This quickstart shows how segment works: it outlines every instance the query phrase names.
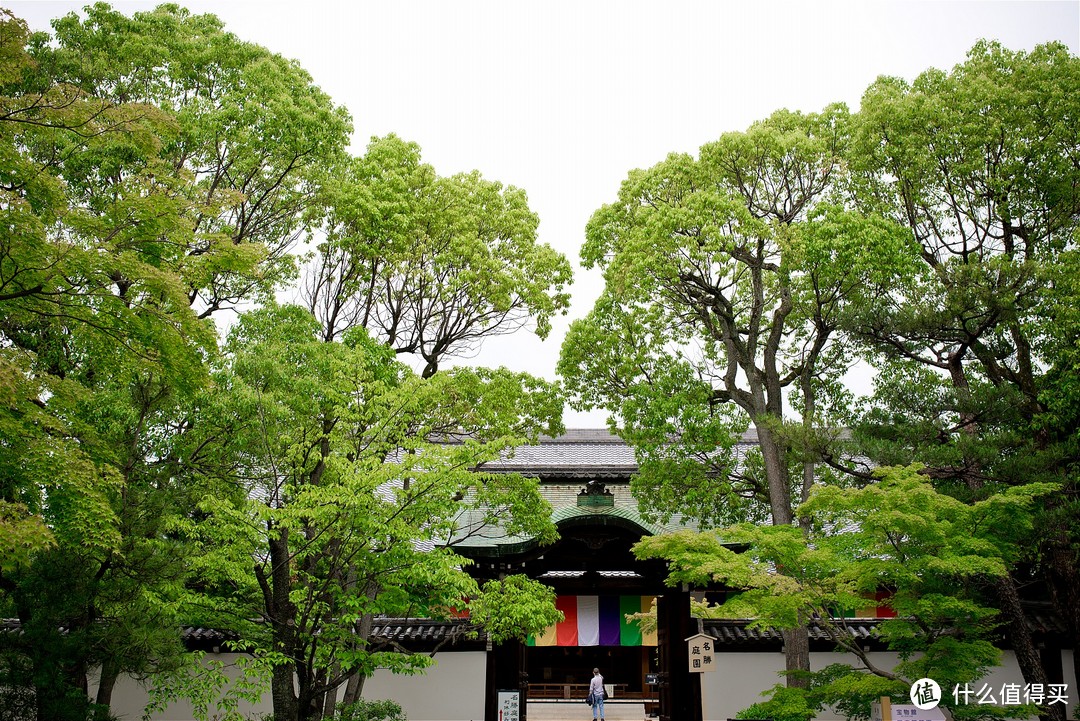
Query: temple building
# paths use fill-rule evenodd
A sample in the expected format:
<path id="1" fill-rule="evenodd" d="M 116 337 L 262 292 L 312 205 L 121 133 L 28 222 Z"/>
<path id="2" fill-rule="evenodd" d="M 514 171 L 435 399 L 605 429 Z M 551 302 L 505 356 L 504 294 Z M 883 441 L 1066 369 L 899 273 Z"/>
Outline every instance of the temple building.
<path id="1" fill-rule="evenodd" d="M 565 620 L 524 641 L 495 644 L 469 633 L 469 620 L 377 619 L 370 641 L 435 655 L 436 665 L 420 676 L 396 676 L 380 670 L 365 683 L 365 698 L 390 698 L 401 704 L 410 721 L 497 721 L 584 719 L 592 715 L 583 702 L 593 667 L 601 670 L 609 691 L 607 720 L 657 718 L 661 721 L 722 721 L 762 699 L 762 693 L 783 681 L 784 657 L 780 632 L 751 628 L 749 620 L 694 619 L 689 602 L 694 594 L 722 601 L 724 589 L 673 588 L 665 583 L 667 568 L 662 562 L 637 560 L 630 548 L 643 537 L 694 526 L 675 514 L 666 526 L 643 519 L 629 486 L 637 467 L 631 447 L 605 430 L 571 430 L 562 436 L 519 448 L 498 462 L 485 464 L 485 471 L 514 472 L 539 479 L 543 495 L 551 504 L 560 540 L 544 547 L 531 538 L 508 536 L 497 528 L 471 528 L 454 548 L 473 561 L 472 573 L 481 581 L 521 572 L 552 587 Z M 846 629 L 873 650 L 874 663 L 890 669 L 898 657 L 875 644 L 874 627 L 894 612 L 870 599 L 846 621 Z M 1060 680 L 1074 678 L 1072 651 L 1055 645 L 1064 630 L 1049 615 L 1031 614 L 1032 627 Z M 826 633 L 810 625 L 812 668 L 852 660 L 837 653 Z M 994 687 L 1024 682 L 1013 655 L 1006 649 L 1003 663 L 983 680 Z M 218 631 L 188 630 L 188 644 L 227 658 Z M 145 696 L 128 680 L 128 708 L 115 707 L 118 714 L 138 719 Z M 179 704 L 154 719 L 185 720 L 191 718 Z M 628 614 L 655 612 L 655 624 L 642 625 L 627 619 Z M 740 439 L 739 457 L 757 443 L 752 431 Z M 1076 689 L 1069 687 L 1069 717 L 1075 709 Z M 250 712 L 269 712 L 269 696 L 264 707 L 251 708 Z"/>

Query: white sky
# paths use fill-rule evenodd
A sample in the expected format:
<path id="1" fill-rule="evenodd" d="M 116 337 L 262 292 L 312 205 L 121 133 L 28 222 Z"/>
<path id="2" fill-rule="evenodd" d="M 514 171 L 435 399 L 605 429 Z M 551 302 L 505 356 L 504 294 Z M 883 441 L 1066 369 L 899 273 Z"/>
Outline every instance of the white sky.
<path id="1" fill-rule="evenodd" d="M 423 158 L 442 175 L 479 168 L 485 177 L 524 188 L 540 221 L 539 237 L 577 262 L 585 224 L 594 210 L 613 200 L 629 169 L 654 165 L 670 152 L 691 152 L 726 131 L 741 130 L 781 107 L 812 112 L 838 100 L 856 110 L 863 90 L 880 74 L 912 78 L 929 67 L 952 68 L 979 38 L 996 39 L 1014 50 L 1058 39 L 1080 54 L 1080 0 L 1040 2 L 826 0 L 678 2 L 593 1 L 359 2 L 238 0 L 179 2 L 193 11 L 216 13 L 234 34 L 298 61 L 337 104 L 346 106 L 355 120 L 354 152 L 360 153 L 371 136 L 393 132 L 422 146 Z M 577 270 L 570 316 L 559 321 L 545 343 L 525 333 L 489 341 L 473 363 L 501 365 L 553 379 L 560 343 L 570 320 L 586 315 L 602 287 L 598 275 Z M 36 29 L 48 29 L 49 19 L 80 8 L 84 2 L 0 2 Z M 605 416 L 566 411 L 567 427 L 599 427 Z M 149 8 L 157 3 L 114 2 L 124 13 Z"/>

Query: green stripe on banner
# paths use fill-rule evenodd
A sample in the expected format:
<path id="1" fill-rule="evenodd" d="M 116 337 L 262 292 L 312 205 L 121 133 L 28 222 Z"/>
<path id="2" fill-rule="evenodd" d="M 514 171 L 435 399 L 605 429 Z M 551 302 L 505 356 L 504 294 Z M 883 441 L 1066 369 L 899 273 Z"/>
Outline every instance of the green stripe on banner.
<path id="1" fill-rule="evenodd" d="M 620 596 L 620 646 L 642 646 L 642 636 L 638 621 L 627 622 L 626 615 L 641 612 L 641 596 Z"/>

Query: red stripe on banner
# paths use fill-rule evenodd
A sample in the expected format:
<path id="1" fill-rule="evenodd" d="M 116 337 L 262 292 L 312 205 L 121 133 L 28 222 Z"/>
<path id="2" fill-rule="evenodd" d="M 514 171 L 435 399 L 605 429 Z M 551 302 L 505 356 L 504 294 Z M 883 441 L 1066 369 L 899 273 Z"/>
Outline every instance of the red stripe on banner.
<path id="1" fill-rule="evenodd" d="M 556 628 L 557 646 L 578 646 L 577 598 L 573 596 L 559 596 L 556 600 L 556 608 L 564 613 L 564 620 L 558 623 Z"/>

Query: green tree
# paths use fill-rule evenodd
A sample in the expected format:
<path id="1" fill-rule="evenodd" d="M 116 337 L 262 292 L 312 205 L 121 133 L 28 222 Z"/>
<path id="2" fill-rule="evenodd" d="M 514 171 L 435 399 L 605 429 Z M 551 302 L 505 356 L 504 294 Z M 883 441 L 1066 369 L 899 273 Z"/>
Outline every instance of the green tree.
<path id="1" fill-rule="evenodd" d="M 333 104 L 298 64 L 226 32 L 214 15 L 194 15 L 172 3 L 128 17 L 102 2 L 88 7 L 84 18 L 73 13 L 53 22 L 55 39 L 40 37 L 31 50 L 44 75 L 111 103 L 136 104 L 162 109 L 174 118 L 174 131 L 163 138 L 159 156 L 164 165 L 154 177 L 173 186 L 174 192 L 187 203 L 182 234 L 175 234 L 160 245 L 157 252 L 178 265 L 187 284 L 188 300 L 202 318 L 242 301 L 270 295 L 282 282 L 297 277 L 292 247 L 313 221 L 308 215 L 327 171 L 343 158 L 352 128 L 347 112 Z M 96 164 L 94 156 L 78 155 L 78 191 L 88 205 L 108 207 L 114 183 L 122 182 L 133 160 L 117 154 L 109 164 Z"/>
<path id="2" fill-rule="evenodd" d="M 605 407 L 637 452 L 640 469 L 632 484 L 645 508 L 660 515 L 681 512 L 709 524 L 766 518 L 779 527 L 793 523 L 793 507 L 816 480 L 810 452 L 828 444 L 844 396 L 838 384 L 845 353 L 835 334 L 846 306 L 857 303 L 867 275 L 887 278 L 906 241 L 886 219 L 856 216 L 835 201 L 848 122 L 847 110 L 839 105 L 811 115 L 781 111 L 743 133 L 729 133 L 702 148 L 698 159 L 675 154 L 647 171 L 634 170 L 622 185 L 618 201 L 597 211 L 588 225 L 583 261 L 604 270 L 606 287 L 591 314 L 571 326 L 558 368 L 581 407 Z M 785 643 L 789 669 L 809 667 L 806 632 L 789 631 Z M 733 455 L 736 440 L 749 423 L 757 430 L 757 453 L 742 461 Z M 785 422 L 785 404 L 791 401 L 797 420 Z"/>
<path id="3" fill-rule="evenodd" d="M 1047 584 L 1074 647 L 1080 630 L 1080 568 L 1075 551 L 1077 539 L 1075 416 L 1060 409 L 1071 382 L 1067 357 L 1075 296 L 1077 222 L 1080 217 L 1080 137 L 1074 120 L 1079 111 L 1080 63 L 1063 45 L 1043 45 L 1030 52 L 1014 52 L 984 41 L 973 48 L 966 61 L 949 72 L 929 70 L 910 83 L 882 77 L 867 90 L 854 127 L 850 158 L 857 204 L 866 211 L 883 214 L 906 227 L 917 244 L 915 258 L 919 263 L 902 283 L 879 287 L 876 302 L 849 316 L 847 328 L 865 342 L 872 363 L 881 369 L 875 396 L 856 426 L 863 453 L 882 463 L 922 462 L 941 488 L 975 501 L 1006 486 L 1042 479 L 1062 483 L 1065 493 L 1045 499 L 1035 564 L 1037 576 Z M 1030 580 L 1020 568 L 998 579 L 998 603 L 1027 682 L 1045 683 L 1047 678 L 1025 622 L 1017 585 Z"/>
<path id="4" fill-rule="evenodd" d="M 174 633 L 167 639 L 159 631 L 167 606 L 160 601 L 178 577 L 152 528 L 152 493 L 132 458 L 154 444 L 124 431 L 149 426 L 158 400 L 177 387 L 192 389 L 202 383 L 201 356 L 214 348 L 212 329 L 191 313 L 180 277 L 160 261 L 156 248 L 178 227 L 185 204 L 154 177 L 162 135 L 171 125 L 168 115 L 148 106 L 104 100 L 43 74 L 27 50 L 30 38 L 24 23 L 5 13 L 0 40 L 4 61 L 0 92 L 0 145 L 3 205 L 8 231 L 0 242 L 0 327 L 4 400 L 0 413 L 0 443 L 4 448 L 0 486 L 6 518 L 3 544 L 20 549 L 0 566 L 0 602 L 22 622 L 22 634 L 4 637 L 5 683 L 29 688 L 37 718 L 86 718 L 88 670 L 97 664 L 107 680 L 117 668 L 141 674 L 180 649 Z M 104 168 L 120 157 L 135 158 L 128 172 L 114 183 L 108 206 L 84 202 L 78 180 L 89 166 Z M 111 684 L 101 683 L 98 700 L 106 707 Z"/>
<path id="5" fill-rule="evenodd" d="M 465 571 L 466 561 L 454 553 L 453 545 L 493 524 L 547 541 L 555 535 L 549 511 L 534 479 L 476 470 L 503 450 L 558 427 L 562 399 L 548 384 L 502 370 L 455 369 L 422 379 L 396 360 L 393 350 L 370 339 L 362 329 L 348 330 L 339 342 L 324 342 L 320 323 L 303 308 L 271 307 L 243 315 L 231 334 L 226 359 L 203 411 L 210 421 L 200 426 L 214 443 L 191 439 L 206 455 L 189 454 L 189 467 L 210 469 L 208 488 L 235 489 L 206 495 L 186 531 L 204 544 L 198 578 L 227 592 L 211 597 L 245 648 L 270 669 L 275 718 L 306 719 L 332 714 L 338 688 L 352 676 L 361 680 L 379 667 L 414 673 L 429 664 L 428 657 L 370 646 L 368 633 L 373 615 L 440 618 L 474 600 L 480 620 L 501 638 L 536 631 L 554 620 L 554 602 L 539 584 L 511 582 L 481 590 Z"/>
<path id="6" fill-rule="evenodd" d="M 346 164 L 323 195 L 328 211 L 325 240 L 318 245 L 304 282 L 303 301 L 322 325 L 321 340 L 331 343 L 359 327 L 396 353 L 420 358 L 424 378 L 434 378 L 443 359 L 470 354 L 488 337 L 513 332 L 534 322 L 537 335 L 546 338 L 553 315 L 566 311 L 571 270 L 566 258 L 536 241 L 537 216 L 528 208 L 524 191 L 482 178 L 477 172 L 439 178 L 432 167 L 421 162 L 419 148 L 392 135 L 371 140 L 365 155 Z M 462 419 L 464 432 L 485 428 L 505 411 L 479 384 L 479 375 L 469 381 L 458 371 L 451 381 L 456 385 L 465 382 L 470 394 L 490 399 L 483 416 Z M 498 371 L 482 382 L 521 383 L 529 393 L 546 394 L 545 386 L 529 378 Z M 366 672 L 354 671 L 348 678 L 345 702 L 352 703 L 359 697 Z M 371 626 L 371 613 L 360 618 L 361 629 Z M 519 392 L 510 387 L 507 400 Z M 536 613 L 546 613 L 540 603 Z"/>
<path id="7" fill-rule="evenodd" d="M 804 709 L 807 718 L 834 704 L 854 718 L 867 718 L 870 702 L 883 695 L 905 698 L 915 679 L 934 678 L 945 689 L 979 679 L 1000 662 L 1001 653 L 993 643 L 998 616 L 992 587 L 1021 558 L 1037 515 L 1038 500 L 1059 490 L 1048 483 L 1011 487 L 970 504 L 936 491 L 919 467 L 877 469 L 878 482 L 862 488 L 817 487 L 798 510 L 809 532 L 790 526 L 739 525 L 716 532 L 675 534 L 644 539 L 634 548 L 640 558 L 664 558 L 672 565 L 671 582 L 722 583 L 743 591 L 718 608 L 723 615 L 754 618 L 758 627 L 793 628 L 809 615 L 839 648 L 854 659 L 808 675 L 807 689 L 773 689 L 773 698 L 759 709 L 771 713 L 787 708 Z M 859 608 L 880 589 L 889 589 L 889 597 L 876 603 L 890 606 L 898 616 L 879 625 L 879 639 L 901 658 L 893 669 L 878 666 L 863 641 L 850 631 L 843 616 Z M 954 707 L 948 692 L 943 706 L 962 715 L 981 713 L 982 709 Z"/>
<path id="8" fill-rule="evenodd" d="M 550 332 L 552 317 L 567 310 L 571 270 L 567 259 L 547 245 L 536 243 L 537 216 L 529 209 L 524 191 L 484 179 L 477 171 L 440 178 L 431 166 L 421 162 L 419 146 L 392 136 L 372 139 L 364 156 L 353 159 L 326 190 L 329 218 L 325 241 L 320 244 L 305 281 L 305 303 L 324 325 L 324 339 L 331 341 L 352 327 L 361 327 L 399 353 L 415 355 L 425 363 L 424 376 L 433 375 L 444 357 L 467 355 L 476 350 L 484 338 L 514 332 L 532 322 L 541 339 Z"/>
<path id="9" fill-rule="evenodd" d="M 55 23 L 56 37 L 30 36 L 24 24 L 5 13 L 0 38 L 0 181 L 6 229 L 0 241 L 0 365 L 4 402 L 0 418 L 4 545 L 23 549 L 0 567 L 0 602 L 22 620 L 23 635 L 10 638 L 8 669 L 33 690 L 38 718 L 86 718 L 88 669 L 101 668 L 97 705 L 107 710 L 113 682 L 121 670 L 138 675 L 169 667 L 179 656 L 175 608 L 189 569 L 168 526 L 193 503 L 178 481 L 176 447 L 190 426 L 183 412 L 208 379 L 206 361 L 217 353 L 210 314 L 225 305 L 266 292 L 294 272 L 285 252 L 299 230 L 323 167 L 342 152 L 349 122 L 295 65 L 221 31 L 220 21 L 167 6 L 129 19 L 99 4 L 81 21 L 74 14 Z"/>

